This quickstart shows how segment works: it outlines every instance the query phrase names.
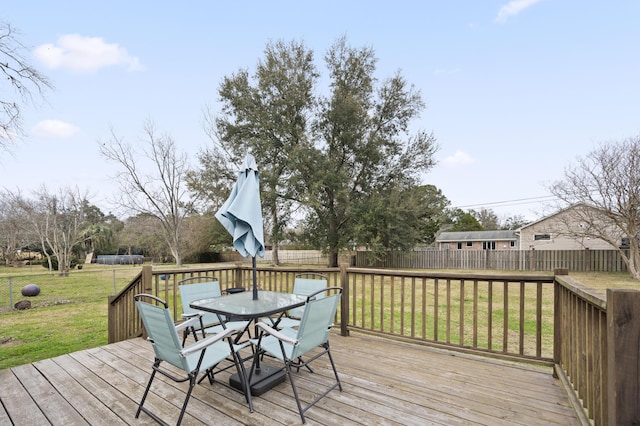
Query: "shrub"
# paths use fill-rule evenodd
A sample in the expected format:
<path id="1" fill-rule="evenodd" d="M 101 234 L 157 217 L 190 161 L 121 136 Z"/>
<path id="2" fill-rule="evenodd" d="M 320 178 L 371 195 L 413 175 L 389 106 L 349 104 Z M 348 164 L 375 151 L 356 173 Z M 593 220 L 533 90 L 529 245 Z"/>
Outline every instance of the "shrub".
<path id="1" fill-rule="evenodd" d="M 53 270 L 58 270 L 58 262 L 57 257 L 53 256 L 51 258 L 51 262 Z M 70 264 L 70 269 L 74 269 L 78 263 L 79 263 L 77 258 L 72 256 Z M 41 263 L 43 267 L 48 269 L 49 267 L 48 260 L 47 262 L 46 256 L 41 262 Z"/>

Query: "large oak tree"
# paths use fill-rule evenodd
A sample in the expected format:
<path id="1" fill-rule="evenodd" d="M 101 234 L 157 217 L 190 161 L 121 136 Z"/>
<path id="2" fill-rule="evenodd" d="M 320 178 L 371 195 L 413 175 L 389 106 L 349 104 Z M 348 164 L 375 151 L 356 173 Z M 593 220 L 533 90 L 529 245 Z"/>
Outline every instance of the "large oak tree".
<path id="1" fill-rule="evenodd" d="M 193 180 L 193 187 L 217 197 L 221 176 L 230 181 L 234 174 L 229 173 L 249 151 L 257 160 L 261 178 L 263 205 L 271 244 L 276 245 L 284 238 L 286 229 L 297 229 L 300 223 L 309 242 L 329 253 L 330 265 L 337 265 L 340 252 L 358 245 L 388 244 L 395 245 L 396 241 L 371 232 L 377 218 L 384 216 L 389 230 L 402 228 L 406 245 L 411 246 L 421 239 L 414 234 L 406 232 L 408 227 L 420 227 L 401 213 L 412 204 L 412 189 L 420 185 L 420 179 L 434 164 L 434 154 L 437 148 L 433 135 L 423 131 L 410 132 L 410 125 L 425 107 L 420 93 L 398 73 L 379 82 L 376 76 L 376 58 L 371 48 L 351 48 L 344 37 L 331 46 L 324 57 L 328 87 L 320 87 L 318 82 L 323 81 L 313 62 L 313 53 L 301 43 L 270 43 L 265 50 L 265 58 L 259 61 L 254 74 L 242 69 L 223 80 L 219 92 L 223 106 L 218 116 L 209 120 L 214 146 L 200 155 L 203 173 Z M 366 215 L 375 200 L 376 215 Z M 211 176 L 212 166 L 222 170 Z"/>

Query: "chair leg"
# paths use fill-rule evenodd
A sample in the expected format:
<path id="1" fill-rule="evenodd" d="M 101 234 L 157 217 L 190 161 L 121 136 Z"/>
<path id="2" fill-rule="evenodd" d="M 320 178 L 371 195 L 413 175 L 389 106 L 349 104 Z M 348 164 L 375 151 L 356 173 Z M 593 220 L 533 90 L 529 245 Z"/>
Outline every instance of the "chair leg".
<path id="1" fill-rule="evenodd" d="M 195 387 L 196 383 L 196 379 L 197 373 L 193 373 L 189 375 L 189 388 L 187 391 L 185 399 L 183 403 L 182 407 L 176 426 L 180 425 L 183 419 L 186 409 L 189 400 L 194 387 Z"/>
<path id="2" fill-rule="evenodd" d="M 287 373 L 289 377 L 293 392 L 301 419 L 303 424 L 307 422 L 304 415 L 304 410 L 301 403 L 297 389 L 295 385 L 291 367 L 291 361 L 285 361 L 285 365 Z"/>
<path id="3" fill-rule="evenodd" d="M 243 380 L 243 386 L 245 395 L 245 399 L 249 406 L 251 414 L 254 410 L 252 400 L 250 385 L 249 379 L 242 359 L 239 353 L 232 350 L 233 360 L 236 366 L 237 373 L 239 378 Z"/>
<path id="4" fill-rule="evenodd" d="M 143 409 L 144 402 L 147 398 L 147 396 L 151 387 L 151 383 L 156 376 L 157 369 L 162 361 L 156 359 L 153 364 L 153 370 L 149 378 L 149 382 L 147 384 L 147 388 L 144 390 L 144 394 L 142 394 L 142 398 L 138 407 L 138 411 L 136 411 L 136 419 L 140 416 L 140 412 L 143 411 L 148 414 L 150 414 L 144 407 Z"/>
<path id="5" fill-rule="evenodd" d="M 152 372 L 144 393 L 142 398 L 139 404 L 139 406 L 136 412 L 135 418 L 139 418 L 139 413 L 143 410 L 143 406 L 150 389 L 152 383 L 154 379 L 156 373 L 156 369 L 155 369 L 159 364 L 158 360 L 154 364 L 154 368 Z"/>
<path id="6" fill-rule="evenodd" d="M 338 384 L 339 390 L 342 392 L 343 389 L 338 374 L 333 358 L 330 351 L 329 344 L 328 342 L 324 345 L 326 350 L 331 364 L 333 369 L 334 375 Z"/>

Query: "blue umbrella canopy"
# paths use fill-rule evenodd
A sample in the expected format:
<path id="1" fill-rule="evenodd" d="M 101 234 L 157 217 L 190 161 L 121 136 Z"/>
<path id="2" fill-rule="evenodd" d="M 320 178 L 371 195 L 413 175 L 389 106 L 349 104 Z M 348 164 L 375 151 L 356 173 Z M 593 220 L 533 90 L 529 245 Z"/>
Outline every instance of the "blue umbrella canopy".
<path id="1" fill-rule="evenodd" d="M 215 216 L 232 236 L 234 248 L 244 257 L 257 255 L 263 258 L 265 253 L 263 223 L 259 186 L 259 178 L 256 161 L 252 155 L 248 154 L 245 158 L 241 169 L 238 174 L 238 178 L 233 187 L 229 197 Z"/>

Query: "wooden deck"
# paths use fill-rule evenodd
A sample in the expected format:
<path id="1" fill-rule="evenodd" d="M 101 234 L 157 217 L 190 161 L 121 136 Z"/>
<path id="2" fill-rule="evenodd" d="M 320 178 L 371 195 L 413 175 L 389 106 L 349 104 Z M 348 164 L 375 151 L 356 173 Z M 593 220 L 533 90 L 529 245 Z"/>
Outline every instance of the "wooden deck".
<path id="1" fill-rule="evenodd" d="M 333 391 L 307 412 L 307 425 L 576 425 L 580 424 L 559 381 L 552 377 L 551 369 L 517 364 L 355 334 L 349 337 L 331 335 L 332 350 L 343 385 L 343 392 Z M 150 373 L 153 354 L 150 344 L 140 338 L 65 355 L 0 371 L 0 425 L 153 424 L 143 412 L 138 420 L 133 417 Z M 221 383 L 211 385 L 206 380 L 194 390 L 183 424 L 250 425 L 301 424 L 290 385 L 287 381 L 254 400 L 255 411 L 250 413 L 242 395 Z M 146 404 L 170 422 L 176 420 L 186 385 L 169 382 L 154 388 Z M 314 374 L 301 370 L 297 376 L 303 399 L 313 392 L 316 386 L 329 380 L 330 371 L 324 360 L 317 360 Z M 225 372 L 215 378 L 225 383 Z"/>

